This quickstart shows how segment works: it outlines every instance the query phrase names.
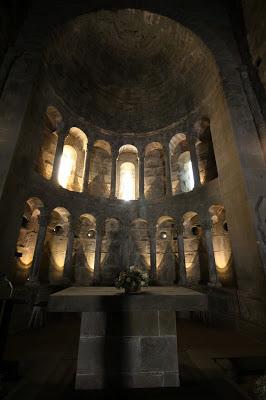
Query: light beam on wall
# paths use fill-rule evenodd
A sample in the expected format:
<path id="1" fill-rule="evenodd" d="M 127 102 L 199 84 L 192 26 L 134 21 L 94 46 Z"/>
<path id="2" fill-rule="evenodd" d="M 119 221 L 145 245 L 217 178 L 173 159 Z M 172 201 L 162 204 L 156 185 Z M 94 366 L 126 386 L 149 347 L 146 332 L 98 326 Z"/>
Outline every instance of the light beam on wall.
<path id="1" fill-rule="evenodd" d="M 190 161 L 189 160 L 187 164 L 188 178 L 188 184 L 189 190 L 193 190 L 194 186 L 194 177 L 193 173 L 192 162 Z"/>
<path id="2" fill-rule="evenodd" d="M 133 163 L 129 162 L 124 162 L 120 167 L 120 183 L 119 194 L 119 198 L 127 201 L 130 200 L 135 200 L 135 166 Z"/>
<path id="3" fill-rule="evenodd" d="M 75 165 L 75 161 L 76 161 L 73 156 L 73 149 L 69 146 L 64 146 L 64 148 L 60 163 L 59 171 L 58 176 L 58 181 L 61 186 L 65 188 L 67 188 L 68 183 Z"/>

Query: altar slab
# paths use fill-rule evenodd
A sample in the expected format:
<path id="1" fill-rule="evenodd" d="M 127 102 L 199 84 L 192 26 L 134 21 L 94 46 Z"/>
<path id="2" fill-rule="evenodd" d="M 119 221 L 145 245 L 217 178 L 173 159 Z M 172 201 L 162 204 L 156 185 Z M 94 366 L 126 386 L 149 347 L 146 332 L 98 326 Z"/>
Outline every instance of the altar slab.
<path id="1" fill-rule="evenodd" d="M 163 310 L 182 311 L 203 311 L 207 309 L 207 295 L 184 287 L 171 287 L 152 287 L 144 288 L 140 294 L 124 294 L 123 290 L 116 289 L 115 287 L 70 287 L 61 291 L 51 295 L 48 304 L 48 310 L 54 312 L 68 312 L 125 311 Z"/>
<path id="2" fill-rule="evenodd" d="M 82 312 L 76 380 L 76 389 L 102 389 L 108 387 L 138 388 L 175 387 L 179 386 L 179 375 L 176 324 L 176 311 L 203 311 L 207 309 L 207 295 L 182 287 L 151 287 L 146 289 L 140 294 L 124 294 L 121 290 L 111 287 L 71 287 L 51 295 L 48 305 L 49 312 Z"/>

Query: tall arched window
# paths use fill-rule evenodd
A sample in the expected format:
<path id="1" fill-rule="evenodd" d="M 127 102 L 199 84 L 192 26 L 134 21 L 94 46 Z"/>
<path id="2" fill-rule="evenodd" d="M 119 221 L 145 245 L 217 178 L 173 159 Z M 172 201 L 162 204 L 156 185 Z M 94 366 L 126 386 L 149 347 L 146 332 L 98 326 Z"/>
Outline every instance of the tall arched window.
<path id="1" fill-rule="evenodd" d="M 72 127 L 66 137 L 60 164 L 58 175 L 58 181 L 61 186 L 71 191 L 81 192 L 83 187 L 83 183 L 87 146 L 87 137 L 83 131 L 76 127 Z"/>
<path id="2" fill-rule="evenodd" d="M 63 153 L 61 158 L 59 170 L 58 175 L 58 181 L 61 186 L 68 189 L 68 188 L 73 186 L 75 174 L 77 159 L 77 153 L 73 147 L 68 145 L 64 145 Z"/>
<path id="3" fill-rule="evenodd" d="M 174 195 L 181 192 L 187 192 L 191 191 L 194 187 L 194 179 L 192 165 L 190 157 L 190 152 L 188 146 L 186 135 L 183 133 L 179 133 L 173 136 L 169 144 L 170 156 L 171 168 L 171 172 L 172 190 Z"/>
<path id="4" fill-rule="evenodd" d="M 40 151 L 37 163 L 37 170 L 43 177 L 47 179 L 51 179 L 52 175 L 54 159 L 58 140 L 58 136 L 57 131 L 62 121 L 62 117 L 58 110 L 52 106 L 48 106 L 44 119 L 43 137 Z"/>
<path id="5" fill-rule="evenodd" d="M 117 163 L 117 198 L 128 201 L 129 200 L 134 200 L 138 198 L 138 162 L 138 152 L 135 146 L 129 145 L 125 145 L 120 148 Z"/>
<path id="6" fill-rule="evenodd" d="M 120 179 L 119 194 L 119 198 L 125 200 L 135 200 L 135 194 L 136 190 L 135 186 L 136 182 L 136 176 L 135 165 L 131 162 L 123 162 L 120 166 Z"/>

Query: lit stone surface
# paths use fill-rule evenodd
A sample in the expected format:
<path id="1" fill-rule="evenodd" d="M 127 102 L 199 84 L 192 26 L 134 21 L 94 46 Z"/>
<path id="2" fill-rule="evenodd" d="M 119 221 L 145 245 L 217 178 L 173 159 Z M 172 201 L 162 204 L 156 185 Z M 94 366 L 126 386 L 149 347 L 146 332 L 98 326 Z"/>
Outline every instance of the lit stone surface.
<path id="1" fill-rule="evenodd" d="M 137 295 L 126 295 L 122 292 L 112 287 L 71 287 L 50 296 L 49 310 L 57 312 L 82 312 L 76 383 L 76 389 L 100 389 L 113 386 L 136 388 L 147 387 L 164 387 L 179 386 L 179 377 L 175 313 L 175 311 L 207 310 L 207 296 L 189 289 L 178 287 L 152 287 Z"/>

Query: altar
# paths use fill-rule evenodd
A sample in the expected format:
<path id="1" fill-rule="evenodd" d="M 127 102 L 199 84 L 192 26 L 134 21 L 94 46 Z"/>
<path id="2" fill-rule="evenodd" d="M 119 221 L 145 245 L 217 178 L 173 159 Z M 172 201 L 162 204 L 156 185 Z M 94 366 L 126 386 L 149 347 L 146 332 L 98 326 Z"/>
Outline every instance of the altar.
<path id="1" fill-rule="evenodd" d="M 76 378 L 76 389 L 102 389 L 108 387 L 140 388 L 165 387 L 172 387 L 179 386 L 179 377 L 176 320 L 176 311 L 207 311 L 207 295 L 182 287 L 153 287 L 147 288 L 140 294 L 127 295 L 113 287 L 70 287 L 50 296 L 48 307 L 49 312 L 82 312 Z"/>

